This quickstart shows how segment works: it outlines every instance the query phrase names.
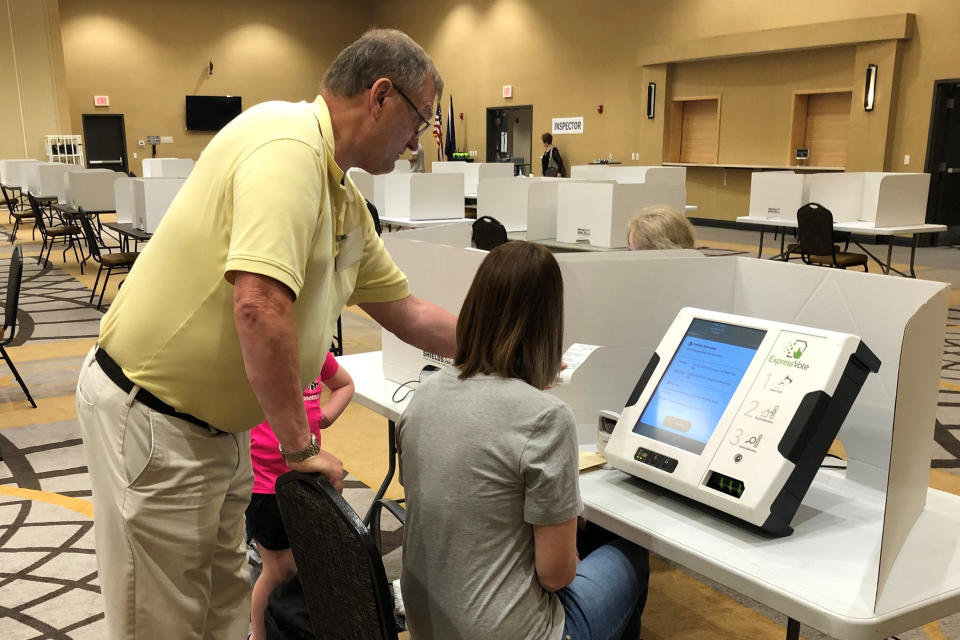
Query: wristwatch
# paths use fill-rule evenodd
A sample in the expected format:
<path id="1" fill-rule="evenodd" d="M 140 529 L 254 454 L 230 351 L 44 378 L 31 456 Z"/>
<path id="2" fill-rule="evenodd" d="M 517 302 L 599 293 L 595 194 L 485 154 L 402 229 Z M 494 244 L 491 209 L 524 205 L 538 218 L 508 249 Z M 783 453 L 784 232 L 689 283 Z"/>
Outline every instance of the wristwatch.
<path id="1" fill-rule="evenodd" d="M 310 443 L 302 449 L 289 452 L 285 451 L 281 444 L 279 447 L 280 452 L 285 462 L 289 463 L 294 462 L 301 462 L 320 453 L 320 448 L 315 434 L 310 433 Z"/>

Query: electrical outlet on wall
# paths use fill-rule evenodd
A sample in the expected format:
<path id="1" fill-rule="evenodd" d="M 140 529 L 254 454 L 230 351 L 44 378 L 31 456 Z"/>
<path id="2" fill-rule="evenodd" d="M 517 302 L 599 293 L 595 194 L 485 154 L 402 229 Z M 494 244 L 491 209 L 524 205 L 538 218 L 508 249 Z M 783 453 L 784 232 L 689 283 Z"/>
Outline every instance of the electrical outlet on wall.
<path id="1" fill-rule="evenodd" d="M 476 157 L 478 153 L 477 150 L 470 150 L 469 152 L 471 157 Z"/>
<path id="2" fill-rule="evenodd" d="M 910 163 L 911 156 L 908 154 L 907 153 L 904 157 L 904 165 L 909 165 Z"/>
<path id="3" fill-rule="evenodd" d="M 138 158 L 138 155 L 135 151 L 133 154 L 133 158 L 136 159 Z"/>
<path id="4" fill-rule="evenodd" d="M 145 147 L 145 142 L 143 139 L 139 139 L 141 140 L 138 140 L 138 146 L 141 147 Z"/>

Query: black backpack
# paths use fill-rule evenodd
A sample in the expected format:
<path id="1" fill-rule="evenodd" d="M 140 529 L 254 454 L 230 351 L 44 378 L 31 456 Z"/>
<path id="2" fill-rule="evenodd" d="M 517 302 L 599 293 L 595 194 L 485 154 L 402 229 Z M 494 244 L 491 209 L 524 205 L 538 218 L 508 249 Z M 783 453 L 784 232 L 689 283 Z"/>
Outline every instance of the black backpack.
<path id="1" fill-rule="evenodd" d="M 507 241 L 507 232 L 503 224 L 494 218 L 488 216 L 484 216 L 477 219 L 472 226 L 472 240 L 475 247 L 479 249 L 488 251 L 493 249 Z"/>

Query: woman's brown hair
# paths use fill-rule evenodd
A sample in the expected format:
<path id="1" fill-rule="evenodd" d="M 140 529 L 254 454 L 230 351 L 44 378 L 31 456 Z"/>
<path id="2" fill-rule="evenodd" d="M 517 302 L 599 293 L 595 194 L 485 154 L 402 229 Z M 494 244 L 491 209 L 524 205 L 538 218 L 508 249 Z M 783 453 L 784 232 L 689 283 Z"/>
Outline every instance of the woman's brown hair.
<path id="1" fill-rule="evenodd" d="M 502 244 L 489 253 L 478 269 L 461 310 L 456 329 L 457 347 L 455 363 L 461 370 L 460 378 L 465 379 L 477 374 L 492 374 L 521 379 L 541 390 L 552 384 L 560 369 L 563 334 L 563 283 L 559 266 L 551 253 L 543 246 L 528 242 L 513 241 Z"/>

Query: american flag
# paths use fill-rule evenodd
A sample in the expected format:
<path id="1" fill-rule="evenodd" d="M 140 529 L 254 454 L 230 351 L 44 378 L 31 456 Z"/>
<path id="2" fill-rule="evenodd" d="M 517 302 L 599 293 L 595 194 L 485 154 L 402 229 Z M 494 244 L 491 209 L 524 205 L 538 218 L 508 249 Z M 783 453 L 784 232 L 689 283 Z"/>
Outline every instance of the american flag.
<path id="1" fill-rule="evenodd" d="M 438 101 L 434 122 L 433 133 L 437 146 L 437 159 L 438 161 L 442 159 L 443 147 L 443 137 L 441 119 L 441 112 L 440 101 Z"/>

